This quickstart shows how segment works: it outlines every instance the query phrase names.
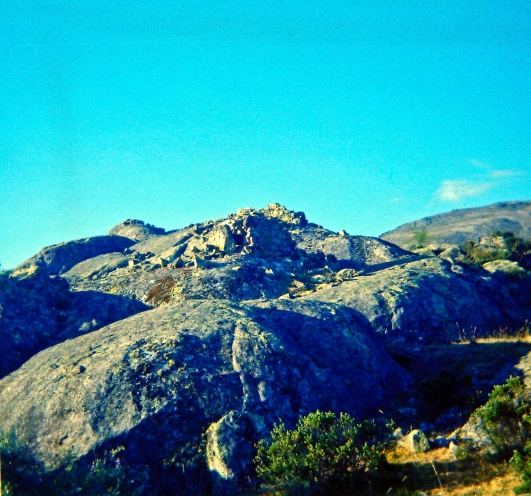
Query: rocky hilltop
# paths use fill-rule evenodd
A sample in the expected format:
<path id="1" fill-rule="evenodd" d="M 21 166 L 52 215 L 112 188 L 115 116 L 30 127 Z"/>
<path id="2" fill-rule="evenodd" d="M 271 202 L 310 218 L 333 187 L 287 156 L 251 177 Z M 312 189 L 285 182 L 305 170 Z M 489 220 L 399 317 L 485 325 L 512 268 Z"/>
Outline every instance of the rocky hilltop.
<path id="1" fill-rule="evenodd" d="M 360 419 L 383 412 L 411 423 L 434 420 L 428 385 L 442 374 L 458 379 L 467 370 L 468 388 L 486 388 L 514 372 L 515 352 L 497 353 L 494 366 L 475 372 L 463 356 L 461 365 L 425 353 L 432 346 L 447 346 L 466 335 L 475 337 L 501 329 L 519 329 L 531 316 L 530 276 L 522 258 L 498 269 L 473 263 L 450 250 L 408 251 L 386 240 L 334 232 L 307 221 L 305 215 L 274 204 L 262 209 L 241 209 L 223 219 L 208 221 L 169 231 L 130 219 L 110 230 L 109 235 L 52 245 L 0 278 L 0 374 L 0 434 L 15 433 L 41 474 L 54 473 L 76 460 L 88 464 L 117 451 L 133 472 L 145 474 L 150 494 L 236 494 L 253 486 L 254 443 L 266 436 L 279 418 L 292 427 L 299 416 L 319 409 L 350 413 Z M 438 415 L 438 429 L 450 428 L 465 420 L 454 402 L 442 403 Z"/>
<path id="2" fill-rule="evenodd" d="M 382 234 L 381 238 L 407 249 L 415 248 L 421 245 L 441 245 L 445 244 L 458 245 L 470 240 L 474 242 L 497 231 L 509 231 L 522 238 L 531 239 L 531 201 L 520 201 L 516 202 L 502 202 L 483 207 L 456 210 L 428 217 L 402 225 L 391 231 Z"/>

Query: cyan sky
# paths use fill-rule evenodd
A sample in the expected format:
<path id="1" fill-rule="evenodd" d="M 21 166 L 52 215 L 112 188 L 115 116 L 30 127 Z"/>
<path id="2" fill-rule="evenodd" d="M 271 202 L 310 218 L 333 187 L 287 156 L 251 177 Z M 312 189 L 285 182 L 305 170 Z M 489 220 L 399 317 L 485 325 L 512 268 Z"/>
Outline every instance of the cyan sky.
<path id="1" fill-rule="evenodd" d="M 56 0 L 7 2 L 0 11 L 0 264 L 10 269 L 46 245 L 106 232 L 126 218 L 137 218 L 169 229 L 224 216 L 242 206 L 261 208 L 274 201 L 305 212 L 311 221 L 355 234 L 377 235 L 404 222 L 456 208 L 478 206 L 504 200 L 531 199 L 531 4 L 527 1 L 385 1 L 149 1 L 137 2 Z"/>

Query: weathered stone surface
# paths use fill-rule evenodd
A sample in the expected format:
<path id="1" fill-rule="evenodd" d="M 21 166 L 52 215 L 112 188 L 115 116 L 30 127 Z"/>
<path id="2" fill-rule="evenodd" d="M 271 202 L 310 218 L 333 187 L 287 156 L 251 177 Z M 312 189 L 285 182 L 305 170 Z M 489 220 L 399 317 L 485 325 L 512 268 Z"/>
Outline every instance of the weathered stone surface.
<path id="1" fill-rule="evenodd" d="M 114 227 L 109 231 L 108 235 L 116 235 L 128 238 L 138 242 L 146 240 L 153 237 L 165 234 L 165 229 L 156 227 L 150 224 L 147 224 L 140 220 L 129 219 Z"/>
<path id="2" fill-rule="evenodd" d="M 236 247 L 233 237 L 229 228 L 225 225 L 219 225 L 214 228 L 210 232 L 206 239 L 206 247 L 212 247 L 216 249 L 220 252 L 224 254 L 231 254 L 235 251 Z"/>
<path id="3" fill-rule="evenodd" d="M 427 258 L 402 265 L 374 272 L 304 296 L 303 299 L 326 301 L 352 307 L 366 316 L 375 330 L 391 339 L 447 342 L 456 339 L 460 331 L 475 329 L 478 336 L 486 332 L 491 332 L 502 327 L 519 327 L 530 317 L 530 307 L 522 305 L 503 285 L 492 279 L 484 279 L 474 271 L 467 271 L 462 277 L 454 272 L 449 262 L 436 258 Z"/>
<path id="4" fill-rule="evenodd" d="M 95 277 L 100 277 L 113 271 L 120 268 L 127 267 L 129 263 L 129 259 L 120 252 L 106 254 L 100 255 L 81 262 L 62 275 L 66 280 L 77 279 L 89 279 Z"/>
<path id="5" fill-rule="evenodd" d="M 399 439 L 397 444 L 412 453 L 422 453 L 428 451 L 430 448 L 428 440 L 426 436 L 422 430 L 416 429 L 410 432 L 400 439 Z"/>
<path id="6" fill-rule="evenodd" d="M 13 373 L 0 381 L 0 425 L 3 432 L 16 428 L 19 436 L 49 468 L 60 466 L 68 455 L 77 457 L 118 445 L 125 446 L 124 459 L 156 467 L 171 455 L 182 469 L 172 475 L 186 487 L 186 479 L 201 465 L 207 468 L 198 451 L 202 434 L 213 424 L 223 421 L 210 431 L 218 433 L 217 441 L 211 443 L 211 463 L 217 478 L 240 484 L 239 467 L 246 467 L 249 459 L 239 459 L 244 452 L 250 455 L 252 449 L 239 443 L 230 457 L 232 434 L 227 436 L 227 446 L 220 441 L 220 425 L 241 425 L 235 419 L 254 418 L 245 428 L 229 427 L 239 436 L 248 429 L 270 428 L 280 417 L 291 427 L 299 416 L 318 409 L 348 412 L 358 417 L 366 415 L 383 405 L 407 384 L 407 375 L 385 352 L 377 342 L 365 319 L 355 312 L 332 304 L 297 301 L 256 302 L 246 305 L 215 301 L 184 302 L 151 310 L 42 351 Z M 260 433 L 241 435 L 251 443 Z"/>
<path id="7" fill-rule="evenodd" d="M 141 254 L 145 256 L 149 254 L 154 255 L 159 255 L 166 251 L 178 246 L 190 239 L 193 234 L 189 228 L 175 231 L 171 231 L 164 235 L 153 237 L 135 244 L 128 252 Z"/>
<path id="8" fill-rule="evenodd" d="M 411 253 L 380 239 L 361 236 L 339 235 L 324 229 L 310 225 L 302 229 L 296 230 L 292 234 L 298 248 L 309 254 L 315 255 L 321 253 L 326 257 L 332 256 L 339 264 L 341 268 L 348 268 L 359 269 L 364 266 L 384 263 L 404 257 L 411 256 Z"/>
<path id="9" fill-rule="evenodd" d="M 489 272 L 494 274 L 499 273 L 516 276 L 523 275 L 527 272 L 517 262 L 506 260 L 496 260 L 494 261 L 488 262 L 482 265 L 483 269 Z"/>
<path id="10" fill-rule="evenodd" d="M 465 335 L 469 337 L 500 328 L 515 328 L 531 317 L 531 286 L 527 274 L 515 277 L 503 271 L 466 265 L 463 250 L 446 243 L 433 243 L 414 254 L 380 239 L 332 232 L 307 222 L 305 215 L 274 204 L 262 209 L 242 209 L 224 219 L 209 221 L 167 233 L 137 221 L 127 221 L 113 230 L 139 241 L 112 235 L 57 245 L 44 250 L 17 270 L 13 278 L 0 277 L 0 372 L 9 373 L 42 348 L 47 348 L 0 382 L 0 431 L 15 429 L 49 469 L 61 465 L 67 456 L 90 458 L 122 445 L 126 448 L 124 461 L 134 467 L 148 466 L 160 494 L 200 494 L 211 487 L 221 495 L 248 491 L 253 442 L 265 436 L 280 417 L 291 427 L 299 416 L 318 409 L 348 412 L 362 419 L 388 406 L 404 424 L 428 430 L 458 426 L 468 414 L 451 402 L 436 419 L 426 396 L 427 383 L 448 389 L 447 376 L 470 379 L 461 392 L 488 391 L 497 375 L 503 380 L 512 373 L 520 350 L 493 349 L 487 364 L 497 362 L 499 370 L 477 371 L 463 361 L 441 365 L 453 345 L 441 345 Z M 459 348 L 467 358 L 481 355 L 478 343 Z M 148 305 L 160 307 L 131 317 Z M 440 343 L 427 349 L 419 345 L 424 343 Z M 484 238 L 485 248 L 495 243 Z"/>
<path id="11" fill-rule="evenodd" d="M 301 226 L 306 226 L 307 222 L 305 214 L 302 212 L 294 212 L 287 209 L 283 206 L 277 203 L 267 206 L 263 211 L 264 215 L 268 218 L 273 219 L 277 219 L 285 223 L 290 224 Z"/>
<path id="12" fill-rule="evenodd" d="M 117 252 L 121 252 L 135 243 L 131 239 L 120 236 L 112 235 L 114 236 L 99 236 L 62 243 L 57 244 L 43 249 L 36 255 L 20 265 L 13 271 L 13 275 L 17 277 L 22 277 L 33 272 L 35 266 L 41 266 L 45 267 L 50 275 L 56 275 L 66 272 L 79 263 L 102 254 Z"/>
<path id="13" fill-rule="evenodd" d="M 145 304 L 119 296 L 111 295 L 93 291 L 70 292 L 66 281 L 58 277 L 50 278 L 45 268 L 37 266 L 37 270 L 22 280 L 0 275 L 0 342 L 2 343 L 0 357 L 0 378 L 17 368 L 34 354 L 43 349 L 66 339 L 73 338 L 135 314 L 148 308 Z"/>
<path id="14" fill-rule="evenodd" d="M 238 300 L 279 297 L 283 295 L 299 296 L 315 289 L 316 285 L 336 281 L 335 272 L 345 266 L 363 269 L 368 266 L 377 271 L 389 264 L 402 263 L 419 257 L 378 239 L 346 235 L 342 236 L 307 224 L 303 214 L 292 212 L 278 205 L 272 205 L 262 210 L 244 209 L 226 219 L 214 222 L 210 221 L 143 241 L 127 249 L 127 268 L 118 267 L 115 271 L 105 270 L 93 271 L 91 277 L 78 277 L 74 275 L 91 265 L 88 260 L 84 266 L 76 267 L 66 275 L 75 290 L 96 290 L 136 298 L 150 303 L 202 298 L 228 298 Z M 173 279 L 171 294 L 162 299 L 150 297 L 150 293 L 160 280 L 169 277 Z M 190 273 L 189 267 L 201 269 L 200 273 Z M 342 273 L 337 280 L 344 280 Z M 100 263 L 106 259 L 93 261 Z"/>
<path id="15" fill-rule="evenodd" d="M 212 475 L 214 484 L 214 493 L 219 494 L 234 494 L 241 490 L 249 489 L 249 474 L 253 473 L 252 459 L 254 454 L 254 445 L 261 439 L 266 438 L 269 433 L 262 416 L 235 411 L 231 411 L 217 422 L 211 424 L 206 433 L 207 440 L 206 445 L 206 456 L 209 470 Z"/>

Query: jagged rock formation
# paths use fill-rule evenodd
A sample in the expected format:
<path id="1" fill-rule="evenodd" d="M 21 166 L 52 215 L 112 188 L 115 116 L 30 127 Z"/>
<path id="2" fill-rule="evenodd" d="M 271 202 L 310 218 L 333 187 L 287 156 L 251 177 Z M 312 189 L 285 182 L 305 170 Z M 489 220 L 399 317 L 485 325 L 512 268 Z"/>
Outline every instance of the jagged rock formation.
<path id="1" fill-rule="evenodd" d="M 275 203 L 262 210 L 243 209 L 221 221 L 197 224 L 132 245 L 123 253 L 111 253 L 84 261 L 71 268 L 64 276 L 76 290 L 94 290 L 136 298 L 152 305 L 188 299 L 219 298 L 241 300 L 264 298 L 276 298 L 286 294 L 297 294 L 313 289 L 320 283 L 329 282 L 337 271 L 346 268 L 361 269 L 365 267 L 407 258 L 412 254 L 381 240 L 359 236 L 340 235 L 308 223 L 303 213 L 294 213 Z"/>
<path id="2" fill-rule="evenodd" d="M 469 240 L 476 241 L 496 231 L 512 231 L 516 236 L 526 239 L 531 239 L 531 202 L 527 201 L 520 202 L 503 202 L 483 207 L 457 210 L 429 217 L 405 224 L 391 231 L 382 234 L 381 238 L 407 249 L 412 249 L 422 245 L 442 245 L 446 244 L 459 245 Z"/>
<path id="3" fill-rule="evenodd" d="M 494 264 L 478 267 L 465 263 L 460 248 L 425 249 L 423 253 L 409 252 L 385 240 L 332 232 L 307 221 L 304 215 L 275 204 L 262 209 L 242 209 L 224 219 L 204 222 L 168 232 L 139 221 L 127 221 L 112 229 L 108 235 L 48 247 L 7 275 L 0 276 L 0 338 L 3 344 L 0 373 L 12 373 L 0 381 L 0 433 L 14 429 L 49 470 L 62 465 L 68 456 L 90 460 L 118 446 L 125 446 L 125 459 L 131 467 L 148 467 L 154 494 L 198 494 L 212 489 L 219 493 L 236 494 L 252 479 L 253 442 L 264 437 L 278 418 L 292 426 L 298 416 L 318 409 L 344 411 L 360 418 L 411 397 L 414 355 L 407 351 L 413 342 L 417 355 L 423 343 L 450 343 L 465 333 L 477 335 L 502 327 L 515 328 L 531 318 L 531 278 L 526 265 Z M 414 411 L 410 405 L 397 411 Z"/>
<path id="4" fill-rule="evenodd" d="M 252 442 L 262 437 L 280 417 L 291 426 L 298 416 L 319 409 L 350 412 L 357 416 L 364 416 L 380 408 L 407 384 L 407 375 L 386 353 L 371 332 L 366 320 L 354 311 L 331 304 L 281 300 L 243 305 L 213 300 L 186 302 L 145 312 L 41 352 L 0 383 L 0 424 L 3 430 L 16 429 L 19 437 L 27 441 L 38 458 L 49 468 L 60 466 L 67 456 L 79 456 L 121 445 L 134 462 L 151 465 L 154 471 L 160 470 L 164 459 L 178 454 L 178 468 L 166 473 L 183 494 L 198 494 L 197 485 L 189 493 L 186 489 L 193 474 L 206 473 L 208 465 L 219 480 L 235 488 L 244 485 L 252 457 Z M 233 457 L 218 443 L 231 438 L 231 431 L 245 431 L 247 442 L 234 449 Z M 200 436 L 209 431 L 208 460 L 203 462 L 199 451 Z"/>

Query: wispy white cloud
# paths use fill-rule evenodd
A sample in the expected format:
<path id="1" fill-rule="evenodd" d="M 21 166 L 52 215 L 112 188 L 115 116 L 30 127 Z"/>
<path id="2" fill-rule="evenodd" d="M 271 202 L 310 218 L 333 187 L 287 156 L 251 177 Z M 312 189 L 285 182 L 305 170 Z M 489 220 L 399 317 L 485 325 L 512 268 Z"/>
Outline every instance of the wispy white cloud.
<path id="1" fill-rule="evenodd" d="M 525 172 L 519 170 L 507 169 L 493 169 L 491 165 L 487 162 L 476 159 L 470 159 L 469 161 L 471 165 L 486 171 L 487 177 L 495 179 L 523 176 L 525 175 Z"/>
<path id="2" fill-rule="evenodd" d="M 437 198 L 444 201 L 458 201 L 465 198 L 480 195 L 495 186 L 495 183 L 489 182 L 477 182 L 465 180 L 444 180 L 436 193 Z"/>
<path id="3" fill-rule="evenodd" d="M 506 169 L 504 170 L 494 170 L 490 171 L 489 176 L 496 179 L 503 178 L 517 177 L 526 175 L 525 172 L 517 170 L 512 170 Z"/>
<path id="4" fill-rule="evenodd" d="M 404 199 L 404 197 L 395 197 L 388 200 L 392 203 L 398 203 L 403 201 Z"/>
<path id="5" fill-rule="evenodd" d="M 528 174 L 520 170 L 510 169 L 493 169 L 489 163 L 476 159 L 470 159 L 469 163 L 473 166 L 483 171 L 478 171 L 474 174 L 469 174 L 469 179 L 449 180 L 443 180 L 439 188 L 434 195 L 434 200 L 438 200 L 454 202 L 470 197 L 478 196 L 495 187 L 519 181 L 519 178 Z"/>
<path id="6" fill-rule="evenodd" d="M 490 166 L 486 163 L 480 160 L 475 159 L 471 159 L 470 162 L 470 164 L 474 165 L 476 167 L 484 169 L 490 169 Z"/>

